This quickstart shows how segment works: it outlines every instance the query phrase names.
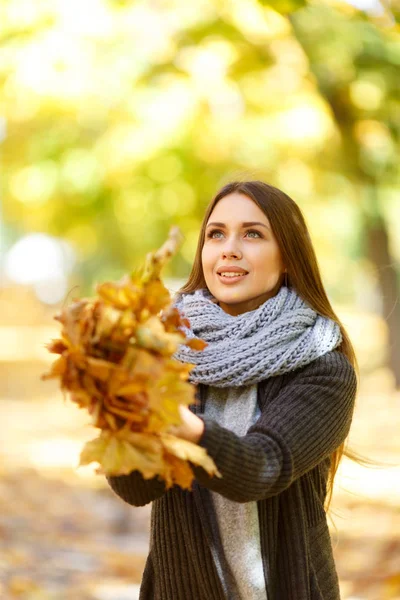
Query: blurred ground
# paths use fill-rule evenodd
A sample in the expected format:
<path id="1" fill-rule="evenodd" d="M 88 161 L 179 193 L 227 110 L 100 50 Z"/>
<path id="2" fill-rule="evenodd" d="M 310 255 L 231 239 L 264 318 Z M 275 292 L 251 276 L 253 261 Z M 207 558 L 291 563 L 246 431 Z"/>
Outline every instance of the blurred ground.
<path id="1" fill-rule="evenodd" d="M 14 338 L 3 327 L 3 345 L 0 366 L 0 598 L 7 600 L 18 598 L 25 600 L 136 600 L 148 547 L 150 506 L 131 508 L 113 494 L 102 476 L 95 475 L 92 467 L 76 469 L 79 453 L 84 443 L 97 435 L 88 424 L 88 416 L 68 401 L 64 401 L 55 381 L 41 382 L 39 377 L 48 367 L 35 344 L 50 338 L 48 329 L 37 335 L 34 329 L 19 330 Z M 349 443 L 353 449 L 372 458 L 398 465 L 390 468 L 364 468 L 344 459 L 337 477 L 332 510 L 331 532 L 340 580 L 343 600 L 371 600 L 400 599 L 400 438 L 399 434 L 400 393 L 395 391 L 391 374 L 384 368 L 374 368 L 364 372 Z M 12 339 L 18 347 L 30 345 L 32 356 L 12 350 Z"/>
<path id="2" fill-rule="evenodd" d="M 85 425 L 86 417 L 70 404 L 64 404 L 57 391 L 53 398 L 3 398 L 0 402 L 0 420 L 2 427 L 0 459 L 0 599 L 21 598 L 32 600 L 134 600 L 137 596 L 141 575 L 148 549 L 148 507 L 132 509 L 113 495 L 102 477 L 85 467 L 80 473 L 75 470 L 77 458 L 83 442 L 95 436 L 94 430 Z"/>

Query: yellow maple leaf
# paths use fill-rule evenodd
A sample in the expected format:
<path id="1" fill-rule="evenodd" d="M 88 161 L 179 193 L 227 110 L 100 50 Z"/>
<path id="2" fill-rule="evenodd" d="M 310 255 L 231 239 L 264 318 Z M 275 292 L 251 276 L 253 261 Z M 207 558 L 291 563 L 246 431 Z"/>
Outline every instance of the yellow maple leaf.
<path id="1" fill-rule="evenodd" d="M 79 466 L 86 465 L 96 461 L 99 465 L 96 472 L 109 475 L 117 475 L 128 474 L 134 470 L 140 470 L 145 478 L 152 477 L 162 471 L 162 456 L 159 447 L 155 452 L 148 448 L 140 448 L 140 450 L 131 443 L 114 435 L 100 436 L 86 443 L 81 453 L 80 458 Z"/>
<path id="2" fill-rule="evenodd" d="M 138 344 L 143 347 L 169 356 L 175 352 L 180 344 L 184 343 L 185 339 L 184 336 L 178 333 L 170 333 L 166 332 L 161 321 L 156 316 L 152 316 L 142 324 L 137 327 L 135 333 L 135 337 Z"/>
<path id="3" fill-rule="evenodd" d="M 169 453 L 182 460 L 189 461 L 196 465 L 200 466 L 206 470 L 209 475 L 215 475 L 221 479 L 222 476 L 213 460 L 208 454 L 205 448 L 199 445 L 177 437 L 167 433 L 162 433 L 160 436 L 161 442 L 164 447 Z"/>

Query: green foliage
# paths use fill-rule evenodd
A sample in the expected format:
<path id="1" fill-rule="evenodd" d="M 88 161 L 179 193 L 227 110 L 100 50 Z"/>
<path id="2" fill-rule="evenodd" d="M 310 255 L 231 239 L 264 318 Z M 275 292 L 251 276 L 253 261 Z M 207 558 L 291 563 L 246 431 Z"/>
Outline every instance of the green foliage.
<path id="1" fill-rule="evenodd" d="M 301 0 L 258 0 L 261 4 L 269 7 L 275 10 L 281 14 L 287 15 L 305 6 L 308 2 Z"/>
<path id="2" fill-rule="evenodd" d="M 187 276 L 197 244 L 197 234 L 205 206 L 223 182 L 236 178 L 262 178 L 286 190 L 305 209 L 323 265 L 335 248 L 354 247 L 352 233 L 357 227 L 357 210 L 348 211 L 353 224 L 344 230 L 339 223 L 332 223 L 332 237 L 328 240 L 319 227 L 320 215 L 343 196 L 357 207 L 360 176 L 381 185 L 398 185 L 400 111 L 398 72 L 400 62 L 399 31 L 395 28 L 382 28 L 346 4 L 343 9 L 291 0 L 268 2 L 232 2 L 160 3 L 157 7 L 125 2 L 104 3 L 95 1 L 76 18 L 74 4 L 38 3 L 30 10 L 18 2 L 2 6 L 2 41 L 0 59 L 0 112 L 7 120 L 7 135 L 2 148 L 3 172 L 3 212 L 6 223 L 20 231 L 46 231 L 69 239 L 78 253 L 80 273 L 89 287 L 104 279 L 115 279 L 164 239 L 172 223 L 181 227 L 187 239 L 165 275 Z M 340 269 L 328 276 L 332 289 L 339 287 Z M 344 254 L 336 263 L 344 270 L 347 258 Z"/>
<path id="3" fill-rule="evenodd" d="M 341 134 L 343 154 L 338 159 L 341 170 L 350 177 L 365 178 L 368 183 L 400 184 L 399 153 L 400 127 L 400 88 L 398 84 L 400 59 L 400 37 L 394 30 L 390 33 L 381 30 L 360 16 L 350 19 L 329 7 L 312 6 L 291 17 L 294 31 L 306 53 L 320 90 L 330 106 Z"/>

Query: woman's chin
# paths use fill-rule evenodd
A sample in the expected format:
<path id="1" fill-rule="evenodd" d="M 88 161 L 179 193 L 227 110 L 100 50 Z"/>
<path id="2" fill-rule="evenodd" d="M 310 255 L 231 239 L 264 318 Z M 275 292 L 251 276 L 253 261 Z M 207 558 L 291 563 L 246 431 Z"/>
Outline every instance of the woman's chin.
<path id="1" fill-rule="evenodd" d="M 232 289 L 220 289 L 210 290 L 213 295 L 219 302 L 230 303 L 234 303 L 243 302 L 249 299 L 249 294 L 246 294 L 241 291 L 236 290 Z"/>

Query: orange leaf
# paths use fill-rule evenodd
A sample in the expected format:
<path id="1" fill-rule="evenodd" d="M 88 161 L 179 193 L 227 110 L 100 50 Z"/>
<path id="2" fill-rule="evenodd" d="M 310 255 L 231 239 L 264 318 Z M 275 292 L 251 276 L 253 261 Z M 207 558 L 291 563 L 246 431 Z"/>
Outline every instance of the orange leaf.
<path id="1" fill-rule="evenodd" d="M 202 350 L 208 345 L 204 340 L 196 338 L 192 338 L 187 341 L 186 340 L 186 345 L 190 347 L 192 349 L 201 351 Z"/>

